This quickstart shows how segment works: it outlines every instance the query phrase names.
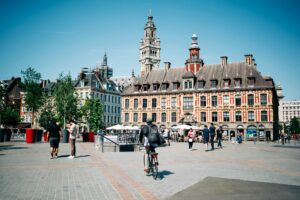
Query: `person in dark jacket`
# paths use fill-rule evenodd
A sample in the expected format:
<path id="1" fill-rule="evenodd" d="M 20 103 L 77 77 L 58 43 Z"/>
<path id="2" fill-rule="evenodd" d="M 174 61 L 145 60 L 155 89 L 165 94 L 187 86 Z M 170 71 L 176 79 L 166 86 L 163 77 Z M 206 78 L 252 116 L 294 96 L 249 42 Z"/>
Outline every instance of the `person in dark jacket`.
<path id="1" fill-rule="evenodd" d="M 47 137 L 50 144 L 50 151 L 51 157 L 49 158 L 53 159 L 55 156 L 57 159 L 58 153 L 59 143 L 61 135 L 61 130 L 59 126 L 57 125 L 55 120 L 53 120 L 51 125 L 48 131 L 48 133 Z"/>
<path id="2" fill-rule="evenodd" d="M 223 133 L 222 128 L 221 126 L 218 130 L 217 128 L 217 135 L 218 147 L 222 148 L 222 142 L 221 144 L 222 140 L 222 135 Z"/>
<path id="3" fill-rule="evenodd" d="M 203 141 L 206 146 L 206 151 L 208 151 L 208 147 L 209 137 L 209 130 L 207 126 L 208 125 L 204 125 L 203 133 L 202 138 L 203 136 Z"/>
<path id="4" fill-rule="evenodd" d="M 210 128 L 209 126 L 210 137 L 211 147 L 213 151 L 214 149 L 214 145 L 215 131 L 215 127 L 213 123 L 212 122 Z"/>

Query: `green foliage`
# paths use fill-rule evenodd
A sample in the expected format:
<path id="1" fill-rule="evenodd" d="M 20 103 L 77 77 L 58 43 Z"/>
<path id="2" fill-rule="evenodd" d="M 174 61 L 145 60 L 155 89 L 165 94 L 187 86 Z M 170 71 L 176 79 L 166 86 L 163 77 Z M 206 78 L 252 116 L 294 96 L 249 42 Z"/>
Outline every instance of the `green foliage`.
<path id="1" fill-rule="evenodd" d="M 2 123 L 2 117 L 4 113 L 3 112 L 5 108 L 5 102 L 6 104 L 5 99 L 6 101 L 5 94 L 5 90 L 2 82 L 0 82 L 0 126 Z"/>
<path id="2" fill-rule="evenodd" d="M 40 126 L 47 130 L 49 128 L 51 121 L 55 119 L 55 116 L 53 112 L 53 107 L 50 102 L 48 102 L 44 105 L 46 106 L 41 110 L 40 119 L 39 117 L 39 122 Z"/>
<path id="3" fill-rule="evenodd" d="M 32 110 L 32 123 L 34 123 L 34 115 L 37 110 L 42 106 L 43 102 L 43 91 L 41 87 L 39 82 L 41 79 L 41 74 L 37 72 L 34 68 L 28 67 L 25 71 L 21 71 L 24 81 L 24 85 L 25 93 L 24 100 L 27 107 L 28 108 Z"/>
<path id="4" fill-rule="evenodd" d="M 290 133 L 294 134 L 295 133 L 300 133 L 300 127 L 299 120 L 295 117 L 293 118 L 292 118 L 290 123 L 289 128 Z"/>
<path id="5" fill-rule="evenodd" d="M 74 87 L 72 82 L 71 75 L 69 74 L 65 76 L 61 73 L 58 79 L 54 89 L 54 93 L 56 105 L 56 109 L 58 114 L 58 118 L 61 123 L 62 123 L 65 129 L 66 121 L 77 117 L 77 103 L 78 99 L 75 95 L 75 87 Z"/>
<path id="6" fill-rule="evenodd" d="M 18 112 L 17 109 L 16 109 L 12 106 L 7 106 L 1 113 L 2 117 L 1 115 L 1 123 L 5 126 L 7 127 L 12 126 L 16 126 L 20 121 L 20 117 Z"/>
<path id="7" fill-rule="evenodd" d="M 84 106 L 81 107 L 80 111 L 83 117 L 85 117 L 87 123 L 90 130 L 94 132 L 95 132 L 103 127 L 102 118 L 102 114 L 103 112 L 102 105 L 99 99 L 87 99 Z"/>

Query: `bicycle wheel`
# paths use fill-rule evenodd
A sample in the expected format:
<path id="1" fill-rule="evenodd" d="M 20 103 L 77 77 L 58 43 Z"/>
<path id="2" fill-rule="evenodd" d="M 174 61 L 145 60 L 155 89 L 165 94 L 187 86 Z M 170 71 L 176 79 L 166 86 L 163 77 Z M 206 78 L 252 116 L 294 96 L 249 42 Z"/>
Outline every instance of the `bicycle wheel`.
<path id="1" fill-rule="evenodd" d="M 158 175 L 158 165 L 156 161 L 154 160 L 156 159 L 152 159 L 152 165 L 151 163 L 152 167 L 152 175 L 155 180 L 157 179 Z"/>

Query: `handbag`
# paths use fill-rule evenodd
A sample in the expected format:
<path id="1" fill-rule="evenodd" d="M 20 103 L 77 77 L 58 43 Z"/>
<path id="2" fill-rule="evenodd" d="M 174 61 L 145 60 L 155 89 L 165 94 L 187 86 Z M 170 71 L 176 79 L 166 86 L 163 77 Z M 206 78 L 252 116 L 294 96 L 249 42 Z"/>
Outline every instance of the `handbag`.
<path id="1" fill-rule="evenodd" d="M 189 142 L 193 142 L 193 139 L 191 138 L 188 139 Z"/>

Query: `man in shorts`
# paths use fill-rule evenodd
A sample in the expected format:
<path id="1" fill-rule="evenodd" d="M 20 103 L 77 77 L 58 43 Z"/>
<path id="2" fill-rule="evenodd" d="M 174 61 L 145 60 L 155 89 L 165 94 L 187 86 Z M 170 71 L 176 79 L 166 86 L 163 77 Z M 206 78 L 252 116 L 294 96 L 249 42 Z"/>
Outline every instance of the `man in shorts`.
<path id="1" fill-rule="evenodd" d="M 47 137 L 50 144 L 50 152 L 51 156 L 50 158 L 52 159 L 56 157 L 56 159 L 58 155 L 59 143 L 61 135 L 61 130 L 59 126 L 57 124 L 55 120 L 53 120 L 48 131 Z"/>

